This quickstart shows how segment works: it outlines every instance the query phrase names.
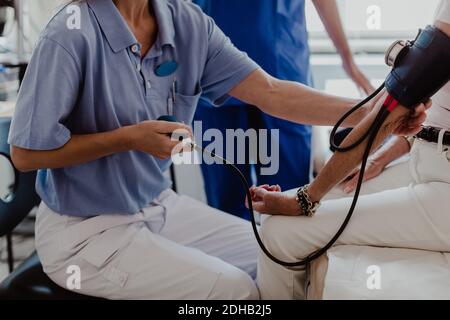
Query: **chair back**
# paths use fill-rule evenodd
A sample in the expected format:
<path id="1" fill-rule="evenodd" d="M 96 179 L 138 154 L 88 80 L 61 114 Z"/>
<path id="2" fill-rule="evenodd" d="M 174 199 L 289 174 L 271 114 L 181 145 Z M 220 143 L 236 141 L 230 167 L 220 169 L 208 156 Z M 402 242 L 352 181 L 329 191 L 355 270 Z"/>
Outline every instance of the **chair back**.
<path id="1" fill-rule="evenodd" d="M 13 230 L 29 213 L 32 209 L 34 207 L 40 203 L 40 199 L 35 190 L 36 172 L 30 172 L 28 173 L 18 173 L 17 175 L 14 197 L 11 202 L 6 203 L 0 200 L 0 237 L 5 235 Z M 0 118 L 0 153 L 10 155 L 10 148 L 7 142 L 11 122 L 11 118 Z"/>

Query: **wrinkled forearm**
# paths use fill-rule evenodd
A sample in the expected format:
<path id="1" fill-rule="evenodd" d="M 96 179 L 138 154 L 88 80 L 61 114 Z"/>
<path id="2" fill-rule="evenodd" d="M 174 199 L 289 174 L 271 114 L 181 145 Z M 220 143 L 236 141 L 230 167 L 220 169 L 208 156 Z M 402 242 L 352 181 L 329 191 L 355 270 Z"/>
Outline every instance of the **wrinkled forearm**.
<path id="1" fill-rule="evenodd" d="M 372 155 L 371 159 L 376 162 L 383 167 L 385 167 L 392 162 L 398 159 L 410 151 L 410 146 L 408 141 L 403 137 L 396 136 L 391 139 L 383 146 Z"/>
<path id="2" fill-rule="evenodd" d="M 311 185 L 309 191 L 311 198 L 316 201 L 320 200 L 335 186 L 348 176 L 354 168 L 360 164 L 367 144 L 367 138 L 366 141 L 351 151 L 343 153 L 339 152 L 335 153 L 325 167 Z M 378 149 L 376 148 L 394 131 L 395 125 L 403 116 L 409 112 L 406 108 L 401 107 L 397 107 L 389 116 L 377 135 L 371 151 Z M 365 133 L 372 124 L 379 109 L 375 110 L 358 125 L 342 143 L 343 146 L 352 144 L 361 136 Z"/>

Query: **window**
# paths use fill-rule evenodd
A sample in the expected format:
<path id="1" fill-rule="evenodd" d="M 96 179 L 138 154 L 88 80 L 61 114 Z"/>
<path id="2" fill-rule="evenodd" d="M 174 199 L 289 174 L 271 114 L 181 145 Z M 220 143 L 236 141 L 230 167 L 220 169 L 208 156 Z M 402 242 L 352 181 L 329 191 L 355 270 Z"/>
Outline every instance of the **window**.
<path id="1" fill-rule="evenodd" d="M 439 3 L 439 0 L 394 0 L 337 0 L 342 20 L 352 47 L 357 52 L 379 53 L 384 51 L 393 40 L 414 38 L 419 29 L 428 24 L 432 23 L 434 14 Z M 311 42 L 311 47 L 314 52 L 328 52 L 334 49 L 329 40 L 312 2 L 313 1 L 306 1 L 306 13 Z"/>

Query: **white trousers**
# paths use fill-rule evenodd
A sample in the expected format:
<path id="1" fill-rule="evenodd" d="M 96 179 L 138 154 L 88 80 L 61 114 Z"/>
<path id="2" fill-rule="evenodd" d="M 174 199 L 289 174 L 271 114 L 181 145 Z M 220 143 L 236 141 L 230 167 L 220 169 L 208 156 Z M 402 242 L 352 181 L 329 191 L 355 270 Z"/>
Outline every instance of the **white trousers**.
<path id="1" fill-rule="evenodd" d="M 42 203 L 39 209 L 36 226 L 36 247 L 45 272 L 59 286 L 71 289 L 77 286 L 74 269 L 80 272 L 78 293 L 110 299 L 189 299 L 197 300 L 212 299 L 259 299 L 259 293 L 253 279 L 256 274 L 257 248 L 250 224 L 243 220 L 211 208 L 190 198 L 178 195 L 167 189 L 154 202 L 137 214 L 130 216 L 99 216 L 87 219 L 64 216 L 54 212 Z"/>
<path id="2" fill-rule="evenodd" d="M 450 150 L 446 148 L 438 150 L 437 145 L 421 141 L 416 141 L 411 152 L 411 157 L 409 161 L 389 168 L 380 176 L 364 185 L 363 194 L 360 198 L 352 219 L 336 245 L 362 245 L 417 249 L 446 252 L 450 252 Z M 263 218 L 261 231 L 263 240 L 271 253 L 283 260 L 294 261 L 303 258 L 327 243 L 340 227 L 349 209 L 352 198 L 343 198 L 325 201 L 314 218 L 271 216 Z M 274 263 L 260 252 L 258 264 L 258 284 L 262 299 L 305 299 L 305 269 L 294 270 L 285 268 Z M 328 197 L 337 198 L 345 196 L 335 189 Z"/>

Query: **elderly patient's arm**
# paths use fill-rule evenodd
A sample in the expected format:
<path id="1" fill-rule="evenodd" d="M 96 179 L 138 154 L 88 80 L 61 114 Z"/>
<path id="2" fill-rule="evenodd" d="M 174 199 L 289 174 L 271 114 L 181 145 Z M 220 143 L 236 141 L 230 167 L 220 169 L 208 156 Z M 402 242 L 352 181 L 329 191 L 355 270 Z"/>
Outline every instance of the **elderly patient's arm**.
<path id="1" fill-rule="evenodd" d="M 315 200 L 319 200 L 338 183 L 347 176 L 356 165 L 358 165 L 363 154 L 366 144 L 366 143 L 347 153 L 336 153 L 314 182 L 311 185 L 309 189 L 310 196 Z M 390 134 L 394 131 L 403 117 L 407 116 L 409 111 L 405 108 L 401 106 L 396 108 L 388 118 L 377 137 L 374 147 L 378 147 L 381 142 Z M 348 145 L 357 140 L 357 139 L 368 127 L 375 115 L 373 111 L 372 114 L 355 129 L 344 142 L 344 145 Z M 445 23 L 437 20 L 434 25 L 449 36 L 450 36 L 450 24 Z M 432 105 L 429 102 L 425 108 L 428 108 Z M 416 113 L 420 111 L 417 108 Z"/>
<path id="2" fill-rule="evenodd" d="M 348 153 L 336 153 L 309 188 L 309 193 L 312 200 L 317 201 L 321 200 L 331 189 L 346 177 L 360 164 L 366 145 L 367 141 Z M 269 214 L 294 215 L 302 214 L 294 197 L 287 194 L 281 193 L 278 186 L 263 186 L 251 188 L 253 206 L 258 212 Z M 408 110 L 401 106 L 397 107 L 388 118 L 378 134 L 372 149 L 377 148 L 384 139 L 393 132 L 398 134 L 411 135 L 411 130 L 416 131 L 420 130 L 419 124 L 425 120 L 425 110 L 431 106 L 431 102 L 426 105 L 421 105 L 415 109 L 415 117 L 411 117 Z M 357 140 L 367 129 L 373 121 L 377 111 L 373 110 L 370 115 L 355 128 L 343 143 L 344 146 L 348 145 Z M 440 21 L 435 21 L 436 26 L 450 37 L 450 24 Z M 407 123 L 411 124 L 411 128 L 404 128 Z"/>
<path id="3" fill-rule="evenodd" d="M 308 190 L 310 196 L 313 201 L 320 201 L 330 190 L 347 176 L 360 163 L 367 144 L 367 140 L 351 151 L 344 153 L 336 152 L 319 175 L 310 186 Z M 294 196 L 278 192 L 277 187 L 255 187 L 251 189 L 253 197 L 252 203 L 256 211 L 267 214 L 290 215 L 301 215 L 302 213 Z M 404 132 L 410 130 L 418 131 L 420 128 L 417 124 L 425 120 L 425 109 L 431 106 L 431 102 L 426 105 L 420 105 L 414 110 L 418 117 L 411 117 L 411 111 L 401 106 L 397 107 L 389 116 L 380 130 L 376 137 L 372 150 L 378 147 L 384 139 L 394 132 L 399 131 Z M 381 103 L 352 131 L 342 144 L 344 146 L 354 143 L 372 124 L 384 100 L 380 100 Z M 402 129 L 404 125 L 411 126 L 411 128 Z M 413 124 L 408 119 L 414 119 Z"/>
<path id="4" fill-rule="evenodd" d="M 404 137 L 394 136 L 379 149 L 370 157 L 369 157 L 365 172 L 363 182 L 373 179 L 381 174 L 389 164 L 410 152 L 410 142 Z M 357 182 L 359 178 L 360 168 L 358 167 L 347 177 L 342 185 L 343 191 L 346 193 L 350 193 L 354 191 L 357 185 Z"/>
<path id="5" fill-rule="evenodd" d="M 396 136 L 391 139 L 382 147 L 373 154 L 369 159 L 363 181 L 367 181 L 376 177 L 383 172 L 384 169 L 392 162 L 398 159 L 410 151 L 410 143 L 403 137 Z M 360 169 L 358 168 L 351 173 L 343 185 L 344 192 L 349 193 L 353 192 L 355 190 L 359 176 Z M 450 25 L 439 21 L 437 21 L 435 25 L 447 34 L 450 34 Z"/>
<path id="6" fill-rule="evenodd" d="M 339 152 L 335 153 L 331 159 L 320 173 L 319 175 L 309 187 L 309 193 L 313 201 L 319 201 L 335 186 L 350 174 L 352 170 L 361 163 L 362 158 L 368 142 L 366 141 L 351 151 L 343 153 Z M 378 148 L 381 143 L 401 125 L 405 117 L 409 117 L 410 111 L 402 106 L 398 106 L 387 119 L 377 135 L 372 150 Z M 374 110 L 361 124 L 354 129 L 343 143 L 343 146 L 353 144 L 361 136 L 366 132 L 373 122 L 378 110 Z M 416 110 L 416 112 L 421 112 L 426 108 L 423 106 Z M 421 121 L 425 121 L 425 114 L 422 114 Z M 429 107 L 430 103 L 426 105 Z"/>

